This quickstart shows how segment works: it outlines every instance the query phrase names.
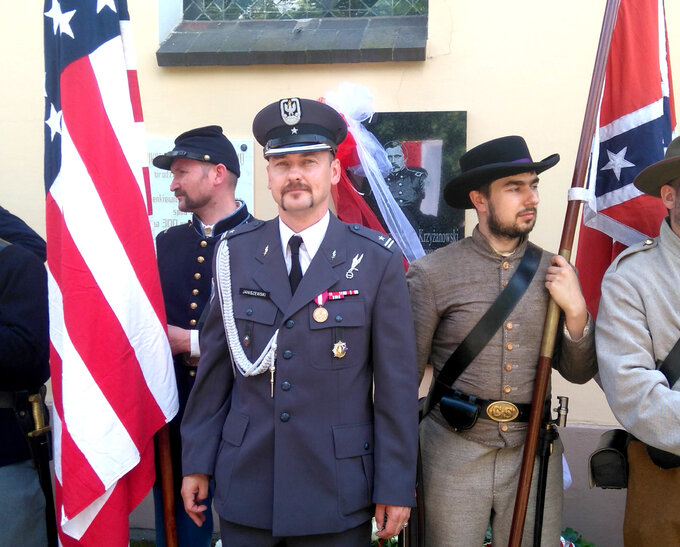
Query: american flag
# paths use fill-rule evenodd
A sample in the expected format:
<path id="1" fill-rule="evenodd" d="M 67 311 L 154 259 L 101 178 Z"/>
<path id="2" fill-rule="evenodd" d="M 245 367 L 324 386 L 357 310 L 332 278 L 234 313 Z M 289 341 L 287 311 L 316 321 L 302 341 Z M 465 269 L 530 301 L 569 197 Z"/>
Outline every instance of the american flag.
<path id="1" fill-rule="evenodd" d="M 590 196 L 584 207 L 576 261 L 583 289 L 591 315 L 596 316 L 600 295 L 600 284 L 605 271 L 613 259 L 627 246 L 658 234 L 661 221 L 667 213 L 659 199 L 640 193 L 632 183 L 636 175 L 647 166 L 662 159 L 676 127 L 663 0 L 621 0 L 606 68 L 605 84 L 600 107 L 599 127 L 593 141 L 589 179 Z"/>
<path id="2" fill-rule="evenodd" d="M 54 421 L 57 518 L 61 545 L 109 546 L 128 545 L 128 514 L 150 490 L 154 479 L 153 434 L 176 414 L 178 403 L 170 350 L 165 329 L 165 316 L 146 204 L 148 199 L 143 171 L 146 147 L 126 0 L 46 0 L 44 17 L 45 73 L 45 169 L 47 244 L 49 284 L 52 388 L 54 397 Z"/>

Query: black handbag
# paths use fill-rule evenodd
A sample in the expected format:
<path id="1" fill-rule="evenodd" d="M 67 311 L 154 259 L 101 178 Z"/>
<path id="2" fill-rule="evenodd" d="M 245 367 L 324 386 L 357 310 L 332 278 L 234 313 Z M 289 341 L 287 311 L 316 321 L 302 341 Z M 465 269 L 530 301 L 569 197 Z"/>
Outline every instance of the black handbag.
<path id="1" fill-rule="evenodd" d="M 589 484 L 591 489 L 595 486 L 605 489 L 621 489 L 627 487 L 628 475 L 627 447 L 631 436 L 624 430 L 618 428 L 604 432 L 601 436 L 596 449 L 589 457 Z"/>
<path id="2" fill-rule="evenodd" d="M 441 414 L 456 432 L 470 429 L 476 424 L 480 411 L 480 406 L 476 402 L 476 397 L 466 395 L 455 389 L 451 395 L 443 395 L 439 401 Z"/>

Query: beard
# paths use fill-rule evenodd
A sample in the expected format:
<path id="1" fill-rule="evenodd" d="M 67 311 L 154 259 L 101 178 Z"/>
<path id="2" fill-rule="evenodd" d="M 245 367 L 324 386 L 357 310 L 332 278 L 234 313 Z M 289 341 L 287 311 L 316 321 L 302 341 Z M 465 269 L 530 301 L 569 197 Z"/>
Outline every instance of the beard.
<path id="1" fill-rule="evenodd" d="M 207 205 L 210 201 L 210 196 L 201 196 L 194 198 L 189 197 L 187 194 L 181 192 L 174 194 L 176 198 L 184 197 L 183 201 L 180 200 L 178 203 L 178 209 L 183 212 L 194 212 L 202 208 Z"/>
<path id="2" fill-rule="evenodd" d="M 536 222 L 537 209 L 534 207 L 530 207 L 523 209 L 517 213 L 516 220 L 518 215 L 528 212 L 532 212 L 536 215 L 529 223 L 520 224 L 517 220 L 513 223 L 503 223 L 499 218 L 493 206 L 491 200 L 487 203 L 489 207 L 488 224 L 489 231 L 496 236 L 509 239 L 514 239 L 519 238 L 531 232 Z"/>

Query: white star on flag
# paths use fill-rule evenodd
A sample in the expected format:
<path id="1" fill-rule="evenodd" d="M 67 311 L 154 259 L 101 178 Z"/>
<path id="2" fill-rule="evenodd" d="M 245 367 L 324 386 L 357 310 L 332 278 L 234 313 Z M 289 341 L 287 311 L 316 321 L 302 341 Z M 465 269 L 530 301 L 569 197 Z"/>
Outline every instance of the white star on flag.
<path id="1" fill-rule="evenodd" d="M 296 134 L 298 133 L 298 129 L 294 127 L 294 128 L 291 129 L 291 134 Z"/>
<path id="2" fill-rule="evenodd" d="M 53 104 L 50 104 L 50 114 L 49 118 L 45 121 L 46 125 L 50 128 L 51 134 L 51 140 L 53 141 L 56 134 L 61 132 L 62 112 L 56 110 Z"/>
<path id="3" fill-rule="evenodd" d="M 115 5 L 115 0 L 97 0 L 97 13 L 101 13 L 99 12 L 105 7 L 109 7 L 114 13 L 118 13 Z"/>
<path id="4" fill-rule="evenodd" d="M 62 13 L 58 0 L 53 0 L 52 6 L 48 12 L 45 12 L 45 16 L 52 19 L 54 35 L 56 35 L 58 29 L 62 34 L 66 34 L 73 38 L 74 36 L 70 25 L 70 21 L 75 13 L 76 10 L 69 11 L 65 13 Z"/>
<path id="5" fill-rule="evenodd" d="M 607 153 L 609 157 L 609 162 L 600 170 L 605 170 L 609 169 L 613 170 L 617 180 L 620 180 L 620 176 L 622 168 L 632 167 L 636 166 L 634 164 L 629 162 L 625 159 L 625 155 L 627 151 L 627 146 L 617 153 L 614 153 L 607 149 Z"/>

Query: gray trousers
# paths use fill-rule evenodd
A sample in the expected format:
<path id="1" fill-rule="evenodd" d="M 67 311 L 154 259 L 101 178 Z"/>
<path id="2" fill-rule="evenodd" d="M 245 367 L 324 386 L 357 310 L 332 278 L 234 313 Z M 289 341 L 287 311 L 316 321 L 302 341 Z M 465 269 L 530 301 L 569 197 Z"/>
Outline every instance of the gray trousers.
<path id="1" fill-rule="evenodd" d="M 524 446 L 513 448 L 496 448 L 469 441 L 443 427 L 429 417 L 421 422 L 420 433 L 425 499 L 426 543 L 428 547 L 476 547 L 482 545 L 488 525 L 492 526 L 493 546 L 504 546 L 508 544 L 517 487 Z M 558 546 L 562 522 L 562 443 L 557 439 L 549 463 L 541 546 L 550 547 Z M 521 547 L 532 547 L 538 465 L 535 467 Z"/>
<path id="2" fill-rule="evenodd" d="M 31 460 L 0 467 L 0 547 L 43 547 L 47 546 L 45 509 L 45 498 L 39 482 L 38 474 Z"/>

